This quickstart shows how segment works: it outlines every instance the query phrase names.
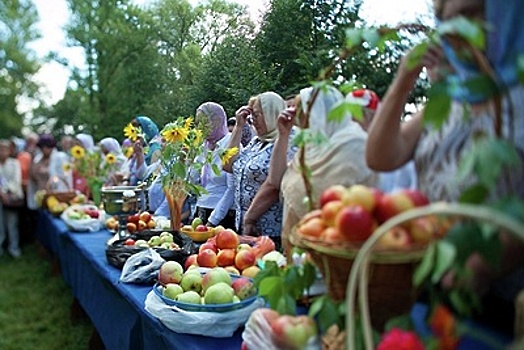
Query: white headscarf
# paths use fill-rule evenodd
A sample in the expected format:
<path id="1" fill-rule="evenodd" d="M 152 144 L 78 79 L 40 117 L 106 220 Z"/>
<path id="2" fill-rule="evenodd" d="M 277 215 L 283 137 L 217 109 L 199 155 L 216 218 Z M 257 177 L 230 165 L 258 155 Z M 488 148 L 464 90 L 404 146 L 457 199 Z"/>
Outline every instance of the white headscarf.
<path id="1" fill-rule="evenodd" d="M 267 131 L 264 135 L 257 135 L 262 140 L 268 142 L 274 142 L 278 135 L 277 124 L 277 120 L 280 113 L 282 111 L 286 108 L 285 100 L 281 96 L 274 92 L 265 92 L 257 96 L 257 99 L 260 104 L 263 113 Z"/>
<path id="2" fill-rule="evenodd" d="M 82 134 L 77 134 L 75 137 L 82 145 L 83 148 L 88 151 L 93 151 L 95 148 L 94 140 L 92 136 L 88 134 L 80 133 Z"/>

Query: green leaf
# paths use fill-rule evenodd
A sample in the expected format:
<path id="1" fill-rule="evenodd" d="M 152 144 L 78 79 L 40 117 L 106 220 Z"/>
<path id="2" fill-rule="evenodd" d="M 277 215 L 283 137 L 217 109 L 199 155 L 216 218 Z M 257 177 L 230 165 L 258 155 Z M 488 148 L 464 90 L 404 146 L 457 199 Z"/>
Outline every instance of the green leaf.
<path id="1" fill-rule="evenodd" d="M 278 300 L 276 305 L 275 310 L 281 314 L 283 314 L 295 316 L 296 314 L 296 301 L 293 297 L 288 294 L 283 294 Z"/>
<path id="2" fill-rule="evenodd" d="M 303 266 L 303 281 L 305 289 L 306 289 L 310 288 L 313 283 L 315 282 L 317 274 L 316 273 L 316 268 L 311 263 L 307 262 L 305 262 Z"/>
<path id="3" fill-rule="evenodd" d="M 346 101 L 338 104 L 328 112 L 328 121 L 336 122 L 340 123 L 346 115 L 347 111 L 348 110 L 346 106 L 347 105 Z"/>
<path id="4" fill-rule="evenodd" d="M 212 165 L 212 169 L 214 173 L 216 176 L 220 176 L 221 172 L 221 171 L 219 167 L 216 163 L 213 163 Z"/>
<path id="5" fill-rule="evenodd" d="M 258 290 L 259 295 L 264 296 L 268 296 L 274 294 L 279 288 L 280 290 L 283 283 L 284 282 L 282 277 L 278 276 L 271 276 L 273 277 L 268 277 L 259 282 Z"/>
<path id="6" fill-rule="evenodd" d="M 308 311 L 308 316 L 314 318 L 318 315 L 323 308 L 327 297 L 326 293 L 325 295 L 320 296 L 316 298 L 315 299 L 311 305 Z"/>
<path id="7" fill-rule="evenodd" d="M 413 330 L 413 323 L 411 318 L 409 314 L 405 314 L 389 319 L 387 322 L 385 326 L 385 331 L 389 331 L 393 328 L 399 328 L 405 330 Z"/>
<path id="8" fill-rule="evenodd" d="M 425 107 L 423 117 L 424 123 L 432 125 L 437 128 L 439 128 L 444 124 L 448 117 L 451 107 L 452 100 L 449 94 L 446 92 L 445 87 L 442 83 L 437 83 L 432 86 L 428 92 L 428 97 L 429 99 Z"/>
<path id="9" fill-rule="evenodd" d="M 425 254 L 421 262 L 417 267 L 413 275 L 413 282 L 414 286 L 420 286 L 423 282 L 430 274 L 434 266 L 434 262 L 436 251 L 436 247 L 434 243 L 428 244 L 428 246 Z"/>
<path id="10" fill-rule="evenodd" d="M 484 30 L 480 24 L 462 16 L 459 16 L 446 21 L 442 22 L 437 29 L 437 32 L 442 36 L 451 34 L 459 36 L 468 42 L 473 46 L 481 50 L 485 48 L 486 44 L 486 40 Z"/>
<path id="11" fill-rule="evenodd" d="M 435 284 L 439 282 L 444 274 L 450 269 L 454 261 L 457 254 L 455 246 L 449 242 L 445 240 L 441 240 L 436 242 L 436 247 L 435 268 L 432 275 L 431 281 Z"/>
<path id="12" fill-rule="evenodd" d="M 328 296 L 324 301 L 323 306 L 318 314 L 317 319 L 318 324 L 321 332 L 325 332 L 328 328 L 335 324 L 339 324 L 340 315 L 338 313 L 338 308 L 337 304 L 333 302 Z"/>
<path id="13" fill-rule="evenodd" d="M 489 190 L 485 186 L 480 184 L 476 184 L 465 189 L 461 194 L 459 198 L 459 202 L 466 203 L 475 204 L 479 204 L 483 203 L 486 199 L 488 194 L 489 194 Z"/>
<path id="14" fill-rule="evenodd" d="M 430 44 L 426 41 L 423 42 L 419 44 L 418 44 L 412 49 L 408 55 L 407 60 L 407 68 L 411 70 L 418 66 L 420 64 L 423 57 L 426 53 Z"/>

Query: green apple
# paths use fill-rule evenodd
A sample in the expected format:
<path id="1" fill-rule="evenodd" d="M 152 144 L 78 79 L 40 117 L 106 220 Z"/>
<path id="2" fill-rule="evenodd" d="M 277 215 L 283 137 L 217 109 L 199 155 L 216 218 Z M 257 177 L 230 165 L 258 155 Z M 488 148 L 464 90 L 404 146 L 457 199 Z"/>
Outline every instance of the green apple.
<path id="1" fill-rule="evenodd" d="M 155 235 L 156 236 L 151 237 L 148 242 L 149 246 L 153 247 L 160 246 L 162 242 L 160 237 Z"/>
<path id="2" fill-rule="evenodd" d="M 183 275 L 183 268 L 178 262 L 174 261 L 165 261 L 160 268 L 158 275 L 158 280 L 160 284 L 165 285 L 169 283 L 180 283 Z"/>
<path id="3" fill-rule="evenodd" d="M 304 349 L 311 338 L 317 335 L 317 329 L 316 324 L 312 318 L 304 315 L 298 316 L 282 315 L 271 322 L 271 327 L 275 341 L 279 348 L 294 349 Z"/>
<path id="4" fill-rule="evenodd" d="M 183 290 L 186 291 L 194 291 L 198 293 L 202 292 L 202 277 L 200 273 L 188 273 L 186 272 L 183 276 L 181 281 L 180 284 Z"/>
<path id="5" fill-rule="evenodd" d="M 221 267 L 215 267 L 204 274 L 202 281 L 202 285 L 204 292 L 213 285 L 221 282 L 225 283 L 230 286 L 231 284 L 231 276 L 228 271 Z"/>
<path id="6" fill-rule="evenodd" d="M 162 295 L 166 297 L 175 300 L 178 295 L 183 293 L 184 291 L 182 287 L 178 284 L 174 283 L 169 283 L 163 288 Z"/>
<path id="7" fill-rule="evenodd" d="M 192 222 L 191 225 L 192 229 L 195 230 L 197 226 L 202 225 L 203 223 L 202 219 L 198 217 L 195 217 Z"/>
<path id="8" fill-rule="evenodd" d="M 220 282 L 211 286 L 205 291 L 204 298 L 205 304 L 225 304 L 233 302 L 234 292 L 233 288 L 228 284 L 224 282 Z"/>
<path id="9" fill-rule="evenodd" d="M 201 304 L 201 297 L 197 292 L 193 291 L 189 291 L 182 293 L 177 296 L 176 300 L 180 302 L 192 304 Z"/>
<path id="10" fill-rule="evenodd" d="M 174 240 L 174 238 L 172 234 L 168 232 L 162 232 L 160 236 L 161 243 L 172 243 Z"/>

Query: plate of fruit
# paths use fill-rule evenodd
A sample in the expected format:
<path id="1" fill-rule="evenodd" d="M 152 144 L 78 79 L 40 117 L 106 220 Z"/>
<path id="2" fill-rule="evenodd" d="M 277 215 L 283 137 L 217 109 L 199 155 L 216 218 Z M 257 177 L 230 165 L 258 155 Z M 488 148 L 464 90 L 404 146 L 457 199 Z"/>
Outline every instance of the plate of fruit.
<path id="1" fill-rule="evenodd" d="M 184 272 L 182 265 L 174 261 L 168 261 L 161 266 L 158 276 L 158 281 L 153 288 L 154 292 L 165 304 L 177 307 L 186 311 L 203 312 L 226 312 L 243 308 L 253 303 L 257 298 L 257 291 L 253 284 L 253 280 L 247 277 L 231 274 L 225 269 L 221 267 L 217 267 L 210 269 L 192 267 Z"/>
<path id="2" fill-rule="evenodd" d="M 60 217 L 66 224 L 71 230 L 78 232 L 83 232 L 87 231 L 92 232 L 99 231 L 102 226 L 101 211 L 97 207 L 93 205 L 83 204 L 76 204 L 70 206 L 63 211 Z"/>
<path id="3" fill-rule="evenodd" d="M 180 231 L 188 236 L 195 242 L 204 242 L 215 235 L 218 227 L 219 228 L 222 226 L 213 227 L 209 227 L 203 224 L 202 220 L 198 217 L 195 217 L 190 225 L 183 225 Z"/>

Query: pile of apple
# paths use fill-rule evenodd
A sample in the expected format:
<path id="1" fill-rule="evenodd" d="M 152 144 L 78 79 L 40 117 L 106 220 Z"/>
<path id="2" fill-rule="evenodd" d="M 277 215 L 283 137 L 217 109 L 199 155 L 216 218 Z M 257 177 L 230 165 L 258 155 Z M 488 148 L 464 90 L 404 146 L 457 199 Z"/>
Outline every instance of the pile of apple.
<path id="1" fill-rule="evenodd" d="M 75 205 L 70 207 L 70 208 L 66 213 L 67 218 L 73 220 L 97 219 L 98 219 L 100 214 L 96 206 L 86 205 Z"/>
<path id="2" fill-rule="evenodd" d="M 133 247 L 150 248 L 155 248 L 155 247 L 172 250 L 180 250 L 180 246 L 174 242 L 174 238 L 172 233 L 164 231 L 158 235 L 152 236 L 149 240 L 139 239 L 136 240 L 132 238 L 127 238 L 124 243 L 125 246 Z"/>
<path id="3" fill-rule="evenodd" d="M 369 237 L 378 226 L 394 216 L 413 208 L 428 205 L 430 200 L 421 192 L 413 189 L 405 189 L 390 193 L 382 193 L 380 190 L 362 185 L 354 185 L 348 188 L 341 185 L 335 185 L 326 189 L 320 196 L 320 208 L 309 213 L 299 223 L 298 232 L 305 236 L 328 242 L 349 242 L 361 244 Z M 449 223 L 443 219 L 435 216 L 427 216 L 415 219 L 395 227 L 382 236 L 377 244 L 378 249 L 386 250 L 410 248 L 414 244 L 427 244 L 430 240 L 443 236 L 449 227 Z"/>
<path id="4" fill-rule="evenodd" d="M 253 285 L 253 283 L 249 278 L 241 277 L 233 279 L 228 271 L 221 267 L 215 267 L 202 274 L 198 267 L 191 267 L 185 273 L 180 263 L 173 261 L 167 261 L 161 267 L 158 274 L 158 281 L 162 289 L 162 295 L 166 297 L 183 303 L 209 305 L 226 304 L 238 302 L 256 295 L 256 290 Z"/>
<path id="5" fill-rule="evenodd" d="M 144 211 L 139 213 L 134 214 L 127 217 L 126 228 L 129 233 L 139 232 L 148 229 L 152 229 L 156 228 L 156 223 L 150 212 Z M 119 223 L 117 217 L 113 216 L 106 219 L 105 223 L 105 227 L 110 230 L 116 231 L 119 227 Z"/>
<path id="6" fill-rule="evenodd" d="M 291 349 L 307 349 L 320 347 L 315 341 L 317 340 L 318 330 L 316 323 L 311 317 L 304 315 L 293 316 L 289 315 L 280 315 L 277 311 L 267 308 L 259 308 L 252 313 L 246 324 L 244 341 L 241 346 L 241 350 L 249 350 L 251 345 L 252 348 L 259 348 L 263 343 L 266 348 Z"/>
<path id="7" fill-rule="evenodd" d="M 197 254 L 190 255 L 184 263 L 187 270 L 190 266 L 209 267 L 207 268 L 222 267 L 230 273 L 249 277 L 253 278 L 260 270 L 256 265 L 257 259 L 257 253 L 251 245 L 244 243 L 240 244 L 240 239 L 238 235 L 234 230 L 222 228 L 216 234 L 213 238 L 208 240 L 200 246 Z"/>

